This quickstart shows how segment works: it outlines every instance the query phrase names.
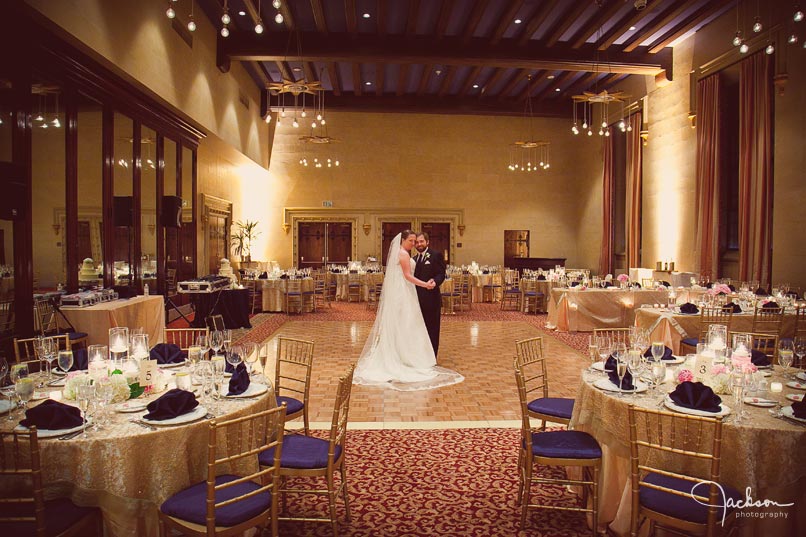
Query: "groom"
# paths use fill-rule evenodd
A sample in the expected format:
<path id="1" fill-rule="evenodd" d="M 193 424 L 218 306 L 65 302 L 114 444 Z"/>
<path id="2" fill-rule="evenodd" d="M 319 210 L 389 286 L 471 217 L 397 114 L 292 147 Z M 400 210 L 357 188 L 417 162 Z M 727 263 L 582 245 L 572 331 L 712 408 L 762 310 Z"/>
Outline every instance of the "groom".
<path id="1" fill-rule="evenodd" d="M 415 257 L 416 264 L 414 276 L 423 281 L 432 281 L 437 285 L 432 289 L 417 287 L 418 299 L 425 324 L 431 341 L 435 356 L 437 355 L 439 344 L 441 300 L 440 286 L 446 278 L 446 271 L 445 262 L 441 253 L 428 247 L 429 243 L 429 236 L 427 232 L 421 232 L 417 235 L 415 246 L 418 253 Z"/>

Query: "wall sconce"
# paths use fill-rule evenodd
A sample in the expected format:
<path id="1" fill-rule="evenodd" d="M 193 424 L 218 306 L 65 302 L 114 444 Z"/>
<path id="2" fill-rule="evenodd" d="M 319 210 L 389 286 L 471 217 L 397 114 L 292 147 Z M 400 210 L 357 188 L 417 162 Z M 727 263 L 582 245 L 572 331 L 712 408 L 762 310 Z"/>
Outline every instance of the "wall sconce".
<path id="1" fill-rule="evenodd" d="M 691 126 L 692 130 L 696 128 L 696 114 L 690 113 L 688 116 Z"/>
<path id="2" fill-rule="evenodd" d="M 643 146 L 647 146 L 648 144 L 649 131 L 647 130 L 643 130 L 641 131 L 640 131 L 639 135 L 643 141 Z"/>
<path id="3" fill-rule="evenodd" d="M 458 225 L 457 228 L 459 232 L 460 236 L 463 236 L 466 226 L 464 225 Z"/>
<path id="4" fill-rule="evenodd" d="M 371 229 L 371 224 L 367 223 L 366 223 L 362 226 L 365 234 L 367 237 L 370 233 Z"/>
<path id="5" fill-rule="evenodd" d="M 287 223 L 283 223 L 282 226 L 283 231 L 284 231 L 287 235 L 289 231 L 291 226 Z"/>
<path id="6" fill-rule="evenodd" d="M 55 235 L 57 235 L 58 237 L 61 228 L 60 224 L 56 223 L 58 224 L 53 224 L 52 227 L 54 231 Z"/>

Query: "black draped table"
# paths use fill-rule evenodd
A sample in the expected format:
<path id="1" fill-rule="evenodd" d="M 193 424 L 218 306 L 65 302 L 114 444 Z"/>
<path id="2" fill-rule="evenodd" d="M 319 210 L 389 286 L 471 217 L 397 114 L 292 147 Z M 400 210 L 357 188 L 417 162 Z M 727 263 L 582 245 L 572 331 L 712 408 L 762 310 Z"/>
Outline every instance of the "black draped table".
<path id="1" fill-rule="evenodd" d="M 195 317 L 191 326 L 201 328 L 206 326 L 205 321 L 208 316 L 218 314 L 223 316 L 226 328 L 230 329 L 245 328 L 252 328 L 249 320 L 250 304 L 249 289 L 226 289 L 209 293 L 191 293 L 190 297 L 195 309 Z"/>

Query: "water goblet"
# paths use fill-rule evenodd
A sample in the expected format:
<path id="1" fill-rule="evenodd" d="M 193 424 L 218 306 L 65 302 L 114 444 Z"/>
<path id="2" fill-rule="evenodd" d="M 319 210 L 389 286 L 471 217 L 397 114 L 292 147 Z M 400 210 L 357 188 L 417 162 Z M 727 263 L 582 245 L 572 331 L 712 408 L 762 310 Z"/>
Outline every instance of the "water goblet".
<path id="1" fill-rule="evenodd" d="M 792 366 L 794 358 L 794 353 L 792 341 L 783 341 L 779 344 L 778 357 L 778 361 L 783 369 L 784 378 L 790 378 L 789 369 Z"/>
<path id="2" fill-rule="evenodd" d="M 662 360 L 653 360 L 651 367 L 653 386 L 653 391 L 665 381 L 666 375 L 666 363 Z"/>
<path id="3" fill-rule="evenodd" d="M 598 350 L 600 358 L 603 363 L 603 367 L 604 375 L 607 376 L 607 372 L 605 369 L 606 362 L 612 351 L 612 342 L 610 338 L 605 336 L 599 336 L 598 341 Z"/>
<path id="4" fill-rule="evenodd" d="M 641 351 L 637 349 L 632 349 L 628 351 L 627 360 L 628 369 L 633 378 L 635 387 L 637 388 L 637 381 L 643 373 L 644 367 L 644 363 Z M 637 389 L 633 391 L 633 401 L 636 397 Z"/>
<path id="5" fill-rule="evenodd" d="M 11 366 L 10 373 L 10 382 L 15 386 L 17 381 L 22 378 L 27 378 L 29 374 L 28 364 L 15 364 Z M 8 417 L 9 421 L 13 420 L 12 414 L 13 409 L 20 404 L 20 400 L 15 388 L 13 389 L 9 396 L 10 400 L 13 396 L 16 402 L 12 404 L 12 408 L 9 412 Z"/>
<path id="6" fill-rule="evenodd" d="M 795 353 L 798 359 L 798 364 L 797 362 L 796 367 L 803 369 L 805 364 L 804 365 L 803 359 L 806 354 L 806 338 L 802 337 L 796 337 L 794 343 Z"/>
<path id="7" fill-rule="evenodd" d="M 205 359 L 207 353 L 210 349 L 209 336 L 206 334 L 199 334 L 196 339 L 196 346 L 198 346 L 201 352 L 200 359 Z"/>
<path id="8" fill-rule="evenodd" d="M 27 405 L 33 395 L 35 385 L 32 378 L 28 377 L 20 377 L 15 383 L 15 392 L 22 405 L 23 415 L 27 410 Z"/>
<path id="9" fill-rule="evenodd" d="M 96 397 L 95 393 L 96 387 L 92 383 L 87 385 L 82 385 L 78 387 L 77 400 L 78 406 L 82 412 L 84 431 L 83 429 L 82 438 L 87 438 L 87 426 L 91 403 Z"/>
<path id="10" fill-rule="evenodd" d="M 210 347 L 213 351 L 213 357 L 217 356 L 220 349 L 222 348 L 224 340 L 222 331 L 211 331 L 209 339 Z"/>
<path id="11" fill-rule="evenodd" d="M 58 359 L 58 366 L 65 374 L 72 368 L 74 361 L 74 357 L 72 351 L 68 350 L 62 350 L 64 351 L 59 351 L 57 361 Z"/>
<path id="12" fill-rule="evenodd" d="M 243 356 L 248 368 L 250 375 L 255 373 L 255 366 L 258 361 L 257 344 L 253 342 L 247 342 L 240 344 L 244 347 L 244 352 Z"/>
<path id="13" fill-rule="evenodd" d="M 664 342 L 660 341 L 653 341 L 651 345 L 651 353 L 653 358 L 655 362 L 661 361 L 663 356 L 665 352 L 665 346 Z"/>
<path id="14" fill-rule="evenodd" d="M 234 369 L 243 361 L 244 353 L 244 348 L 240 345 L 232 345 L 226 355 L 226 360 Z"/>

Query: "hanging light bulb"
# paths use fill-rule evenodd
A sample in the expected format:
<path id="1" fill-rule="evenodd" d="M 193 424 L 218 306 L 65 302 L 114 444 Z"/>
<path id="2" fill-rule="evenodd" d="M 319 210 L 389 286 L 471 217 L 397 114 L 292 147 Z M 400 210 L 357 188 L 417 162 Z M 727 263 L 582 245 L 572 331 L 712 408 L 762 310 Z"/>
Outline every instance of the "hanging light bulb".
<path id="1" fill-rule="evenodd" d="M 255 33 L 258 34 L 262 34 L 264 30 L 263 24 L 262 23 L 262 19 L 259 18 L 254 28 Z"/>
<path id="2" fill-rule="evenodd" d="M 775 49 L 772 43 L 770 43 L 765 49 L 765 53 L 769 55 L 772 55 L 775 51 Z"/>
<path id="3" fill-rule="evenodd" d="M 34 117 L 35 122 L 36 121 L 44 121 L 44 118 L 40 112 L 35 119 Z"/>
<path id="4" fill-rule="evenodd" d="M 602 129 L 607 127 L 607 123 L 608 122 L 604 121 L 601 124 Z"/>
<path id="5" fill-rule="evenodd" d="M 299 124 L 296 118 L 296 116 L 293 121 L 292 125 L 294 128 L 298 128 L 299 126 Z"/>
<path id="6" fill-rule="evenodd" d="M 626 132 L 631 132 L 633 130 L 631 125 L 628 125 L 626 130 L 628 131 Z"/>
<path id="7" fill-rule="evenodd" d="M 224 11 L 224 12 L 221 17 L 221 20 L 222 24 L 226 25 L 230 24 L 231 20 L 231 18 L 228 12 L 229 11 Z"/>
<path id="8" fill-rule="evenodd" d="M 610 136 L 610 132 L 611 131 L 607 130 L 604 133 L 605 138 Z"/>
<path id="9" fill-rule="evenodd" d="M 230 32 L 227 26 L 223 26 L 220 31 L 220 35 L 225 38 L 229 36 L 230 34 Z"/>
<path id="10" fill-rule="evenodd" d="M 626 127 L 626 125 L 623 119 L 618 123 L 618 127 L 622 130 L 624 130 Z"/>
<path id="11" fill-rule="evenodd" d="M 746 43 L 742 43 L 740 47 L 739 48 L 740 53 L 742 53 L 743 54 L 748 52 L 749 48 L 749 47 Z"/>
<path id="12" fill-rule="evenodd" d="M 759 33 L 763 30 L 763 26 L 760 17 L 756 16 L 754 20 L 754 25 L 753 23 L 752 29 L 754 33 Z"/>
<path id="13" fill-rule="evenodd" d="M 273 0 L 272 5 L 275 9 L 280 9 L 281 5 L 281 1 L 279 0 Z"/>
<path id="14" fill-rule="evenodd" d="M 317 121 L 321 121 L 322 120 L 322 116 L 321 114 L 317 114 L 316 119 Z"/>
<path id="15" fill-rule="evenodd" d="M 588 128 L 588 125 L 586 121 L 584 121 L 582 125 L 583 130 Z"/>
<path id="16" fill-rule="evenodd" d="M 301 112 L 301 117 L 303 117 L 303 118 L 307 117 L 307 114 L 305 110 L 303 109 Z"/>
<path id="17" fill-rule="evenodd" d="M 169 19 L 173 19 L 176 17 L 176 13 L 172 6 L 168 6 L 170 7 L 166 10 L 166 15 Z"/>
<path id="18" fill-rule="evenodd" d="M 598 131 L 598 133 L 601 137 L 604 133 L 603 129 L 599 128 L 601 129 Z"/>
<path id="19" fill-rule="evenodd" d="M 284 19 L 282 14 L 278 12 L 275 17 L 274 19 L 277 24 L 282 24 Z"/>
<path id="20" fill-rule="evenodd" d="M 788 38 L 788 43 L 791 44 L 796 44 L 798 41 L 798 37 L 797 35 L 793 33 Z"/>
<path id="21" fill-rule="evenodd" d="M 271 123 L 272 120 L 271 113 L 270 113 L 266 116 L 265 120 L 266 124 Z"/>
<path id="22" fill-rule="evenodd" d="M 592 136 L 593 134 L 592 130 L 588 130 L 587 132 L 588 136 Z"/>
<path id="23" fill-rule="evenodd" d="M 737 31 L 732 41 L 732 44 L 737 47 L 741 45 L 742 41 L 741 35 L 741 31 L 737 30 Z"/>
<path id="24" fill-rule="evenodd" d="M 323 117 L 320 121 L 320 125 L 325 125 L 326 123 L 325 119 Z"/>
<path id="25" fill-rule="evenodd" d="M 187 25 L 188 30 L 191 32 L 195 32 L 197 26 L 195 22 L 191 16 Z"/>
<path id="26" fill-rule="evenodd" d="M 804 12 L 799 9 L 797 9 L 793 16 L 794 23 L 795 22 L 801 22 L 804 18 Z"/>

